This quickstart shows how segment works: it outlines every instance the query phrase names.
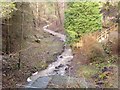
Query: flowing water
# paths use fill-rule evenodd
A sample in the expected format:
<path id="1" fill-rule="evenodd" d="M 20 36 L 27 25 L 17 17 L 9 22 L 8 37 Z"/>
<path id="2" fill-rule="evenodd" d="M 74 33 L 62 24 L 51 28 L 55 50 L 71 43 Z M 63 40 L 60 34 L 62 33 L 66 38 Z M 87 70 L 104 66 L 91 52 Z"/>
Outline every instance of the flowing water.
<path id="1" fill-rule="evenodd" d="M 47 69 L 44 70 L 39 72 L 34 73 L 32 76 L 27 79 L 27 80 L 29 83 L 33 82 L 39 78 L 42 77 L 54 75 L 59 75 L 64 76 L 66 73 L 66 71 L 69 67 L 70 62 L 73 58 L 72 51 L 70 47 L 67 47 L 65 44 L 65 48 L 63 53 L 57 57 L 57 60 L 49 65 L 47 68 Z M 44 31 L 49 33 L 59 38 L 60 38 L 61 41 L 65 42 L 66 38 L 66 36 L 62 34 L 54 32 L 54 31 L 47 29 L 49 25 L 47 25 L 43 27 Z M 82 82 L 85 83 L 86 88 L 87 86 L 86 87 L 87 83 L 84 81 Z"/>

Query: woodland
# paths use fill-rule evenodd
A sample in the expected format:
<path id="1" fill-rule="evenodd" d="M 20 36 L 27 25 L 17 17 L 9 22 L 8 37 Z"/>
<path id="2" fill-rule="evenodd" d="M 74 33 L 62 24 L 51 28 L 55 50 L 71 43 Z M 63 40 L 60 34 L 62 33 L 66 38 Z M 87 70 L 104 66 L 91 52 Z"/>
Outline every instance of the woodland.
<path id="1" fill-rule="evenodd" d="M 1 74 L 0 79 L 3 90 L 6 88 L 118 88 L 119 79 L 118 72 L 119 60 L 118 62 L 119 54 L 119 34 L 118 30 L 120 25 L 120 18 L 119 20 L 120 12 L 120 2 L 116 0 L 94 1 L 85 0 L 77 2 L 61 2 L 57 0 L 54 2 L 0 2 L 0 14 L 1 12 L 0 19 L 1 30 L 0 47 L 1 45 L 0 52 L 0 57 L 2 57 L 2 60 L 0 60 L 2 68 L 0 71 Z"/>

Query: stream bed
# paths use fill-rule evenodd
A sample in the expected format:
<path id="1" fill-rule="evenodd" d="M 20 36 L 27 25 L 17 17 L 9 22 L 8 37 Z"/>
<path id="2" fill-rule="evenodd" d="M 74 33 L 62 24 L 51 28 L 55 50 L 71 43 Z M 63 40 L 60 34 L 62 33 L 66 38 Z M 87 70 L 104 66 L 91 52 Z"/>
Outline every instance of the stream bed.
<path id="1" fill-rule="evenodd" d="M 70 63 L 73 58 L 73 56 L 71 48 L 65 45 L 64 51 L 63 51 L 61 55 L 57 56 L 57 60 L 49 65 L 47 68 L 47 69 L 44 70 L 39 72 L 34 73 L 33 75 L 27 78 L 28 86 L 31 87 L 33 83 L 34 83 L 37 88 L 36 84 L 37 86 L 38 84 L 39 88 L 45 88 L 47 85 L 50 79 L 51 78 L 46 77 L 49 76 L 58 75 L 62 76 L 66 76 L 66 71 L 68 71 L 70 67 Z M 43 27 L 43 29 L 44 31 L 49 33 L 59 38 L 60 38 L 61 41 L 65 42 L 66 38 L 66 36 L 62 34 L 55 32 L 46 28 L 50 27 L 48 26 L 50 25 L 47 25 Z M 87 84 L 85 80 L 82 80 L 84 84 L 84 86 L 88 87 L 87 86 Z M 46 83 L 40 85 L 41 80 L 43 81 L 41 82 L 46 81 Z M 37 83 L 38 78 L 39 78 L 41 77 L 45 77 L 41 79 L 39 79 L 40 81 L 38 82 Z"/>

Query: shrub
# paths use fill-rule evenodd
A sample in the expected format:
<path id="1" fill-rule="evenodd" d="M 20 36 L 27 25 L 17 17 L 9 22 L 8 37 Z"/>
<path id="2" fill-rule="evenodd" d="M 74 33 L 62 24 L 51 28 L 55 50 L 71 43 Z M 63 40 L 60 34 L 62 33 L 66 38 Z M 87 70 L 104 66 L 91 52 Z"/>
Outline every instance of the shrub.
<path id="1" fill-rule="evenodd" d="M 77 42 L 75 41 L 79 40 L 80 37 L 86 33 L 88 33 L 93 32 L 102 28 L 101 21 L 101 16 L 99 7 L 99 3 L 97 2 L 76 2 L 78 3 L 74 2 L 72 2 L 68 4 L 68 8 L 65 13 L 65 29 L 67 33 L 67 38 L 68 36 L 67 42 L 70 43 Z"/>

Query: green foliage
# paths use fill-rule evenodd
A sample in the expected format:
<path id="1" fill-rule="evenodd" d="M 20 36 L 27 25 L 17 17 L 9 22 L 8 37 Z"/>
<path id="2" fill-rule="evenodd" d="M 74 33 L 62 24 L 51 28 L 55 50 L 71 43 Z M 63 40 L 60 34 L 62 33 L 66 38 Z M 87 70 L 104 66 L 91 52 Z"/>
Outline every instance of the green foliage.
<path id="1" fill-rule="evenodd" d="M 11 2 L 0 2 L 0 9 L 1 7 L 0 12 L 2 15 L 2 17 L 10 17 L 13 10 L 16 10 L 15 5 L 15 3 Z"/>
<path id="2" fill-rule="evenodd" d="M 70 43 L 77 41 L 81 36 L 87 33 L 93 32 L 102 28 L 101 21 L 101 17 L 102 15 L 100 13 L 100 4 L 96 2 L 72 2 L 68 4 L 68 8 L 65 13 L 65 29 L 68 35 L 66 36 L 68 36 L 68 40 L 66 40 Z"/>

